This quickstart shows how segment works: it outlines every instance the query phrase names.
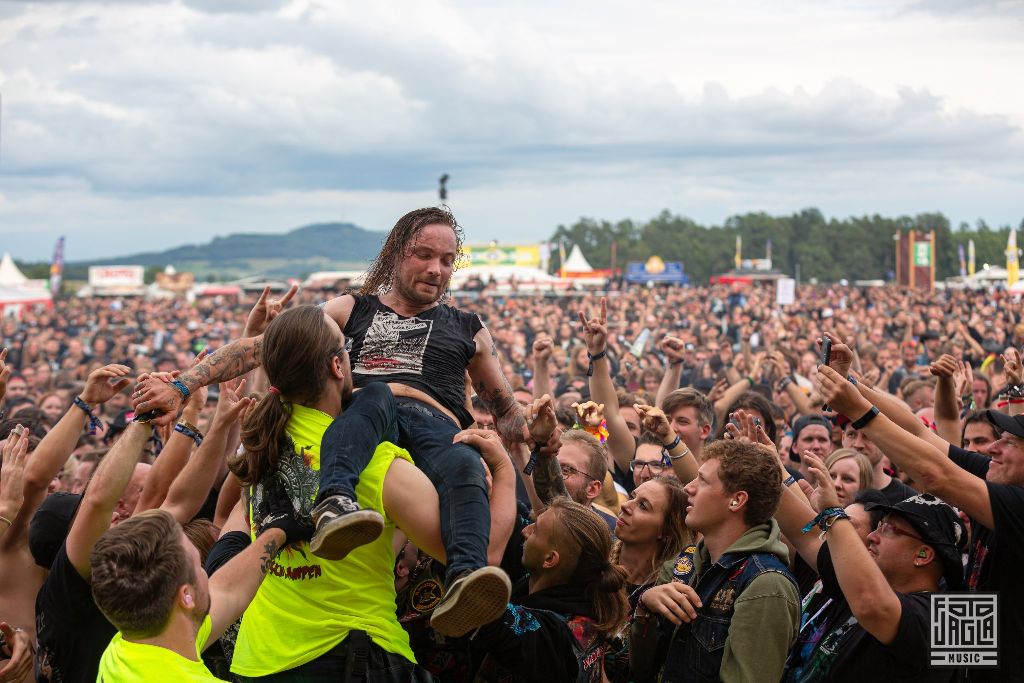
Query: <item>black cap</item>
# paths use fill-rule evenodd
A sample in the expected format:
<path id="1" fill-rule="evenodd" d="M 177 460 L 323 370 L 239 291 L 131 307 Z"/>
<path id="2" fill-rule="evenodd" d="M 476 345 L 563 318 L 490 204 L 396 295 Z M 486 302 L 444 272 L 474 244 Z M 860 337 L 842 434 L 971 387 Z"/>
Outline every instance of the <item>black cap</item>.
<path id="1" fill-rule="evenodd" d="M 51 568 L 58 552 L 66 538 L 82 497 L 81 495 L 64 492 L 59 492 L 47 496 L 34 515 L 29 525 L 29 549 L 37 565 L 47 569 Z"/>
<path id="2" fill-rule="evenodd" d="M 797 463 L 801 462 L 799 453 L 794 450 L 795 443 L 799 437 L 801 431 L 812 425 L 818 425 L 826 428 L 831 436 L 833 426 L 831 421 L 823 415 L 817 414 L 802 415 L 793 423 L 793 434 L 789 457 L 791 461 Z"/>
<path id="3" fill-rule="evenodd" d="M 893 505 L 877 503 L 864 505 L 867 511 L 882 510 L 899 515 L 911 525 L 928 545 L 932 546 L 944 565 L 943 575 L 949 590 L 961 590 L 965 588 L 962 555 L 967 546 L 967 531 L 956 510 L 946 503 L 930 494 L 918 494 Z"/>
<path id="4" fill-rule="evenodd" d="M 1005 413 L 995 410 L 990 409 L 986 411 L 986 416 L 990 423 L 994 425 L 1000 432 L 1007 432 L 1019 438 L 1024 438 L 1024 415 L 1016 416 L 1011 416 Z"/>

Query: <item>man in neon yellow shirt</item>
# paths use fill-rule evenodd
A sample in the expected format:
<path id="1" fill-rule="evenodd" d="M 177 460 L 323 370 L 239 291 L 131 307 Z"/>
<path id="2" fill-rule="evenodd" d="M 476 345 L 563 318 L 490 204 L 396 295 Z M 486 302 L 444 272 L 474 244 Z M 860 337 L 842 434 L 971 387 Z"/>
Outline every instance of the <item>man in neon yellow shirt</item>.
<path id="1" fill-rule="evenodd" d="M 397 621 L 393 572 L 395 553 L 391 537 L 396 526 L 433 557 L 445 561 L 437 491 L 427 477 L 411 461 L 408 452 L 388 442 L 380 442 L 355 488 L 359 505 L 384 520 L 383 533 L 336 561 L 315 557 L 306 541 L 287 546 L 271 564 L 268 577 L 243 615 L 230 670 L 244 680 L 303 681 L 335 676 L 359 661 L 374 681 L 409 681 L 416 662 L 405 631 Z M 321 440 L 352 391 L 350 365 L 341 328 L 317 306 L 298 306 L 276 316 L 263 335 L 262 363 L 272 387 L 244 419 L 242 437 L 245 453 L 229 465 L 248 491 L 254 536 L 265 515 L 265 500 L 283 496 L 290 500 L 296 517 L 310 521 L 319 488 Z M 510 535 L 515 515 L 515 472 L 497 436 L 469 430 L 458 433 L 454 439 L 480 449 L 493 473 L 490 538 L 497 561 Z M 492 576 L 499 587 L 509 582 L 500 568 L 486 567 L 476 571 Z"/>
<path id="2" fill-rule="evenodd" d="M 195 682 L 218 681 L 201 662 L 200 653 L 240 616 L 256 592 L 281 547 L 310 533 L 313 529 L 300 526 L 289 512 L 270 515 L 257 541 L 226 564 L 212 579 L 208 579 L 197 552 L 171 514 L 162 510 L 148 510 L 108 529 L 96 544 L 91 555 L 92 595 L 98 607 L 118 631 L 101 658 L 97 681 L 104 683 L 149 683 L 155 681 Z"/>

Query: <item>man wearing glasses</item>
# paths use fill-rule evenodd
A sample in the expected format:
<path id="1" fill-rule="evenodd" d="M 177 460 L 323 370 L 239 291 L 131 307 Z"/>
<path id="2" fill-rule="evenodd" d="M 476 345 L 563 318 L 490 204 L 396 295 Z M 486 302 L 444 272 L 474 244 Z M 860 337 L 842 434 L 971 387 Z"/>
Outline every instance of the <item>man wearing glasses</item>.
<path id="1" fill-rule="evenodd" d="M 634 457 L 630 464 L 635 487 L 655 477 L 664 476 L 677 478 L 670 461 L 665 452 L 664 445 L 659 436 L 650 432 L 644 432 L 640 437 Z"/>
<path id="2" fill-rule="evenodd" d="M 579 429 L 564 431 L 560 438 L 561 444 L 557 456 L 566 491 L 572 500 L 593 510 L 608 525 L 610 532 L 614 535 L 616 517 L 594 505 L 594 501 L 599 497 L 607 468 L 607 455 L 604 446 L 589 432 Z"/>

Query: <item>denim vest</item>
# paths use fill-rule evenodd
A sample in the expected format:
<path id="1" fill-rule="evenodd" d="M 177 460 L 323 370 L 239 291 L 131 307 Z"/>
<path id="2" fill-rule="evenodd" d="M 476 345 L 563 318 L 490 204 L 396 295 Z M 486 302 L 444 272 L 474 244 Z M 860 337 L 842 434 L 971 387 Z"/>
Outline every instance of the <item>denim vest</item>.
<path id="1" fill-rule="evenodd" d="M 697 611 L 698 617 L 690 624 L 684 624 L 677 628 L 670 643 L 662 675 L 662 683 L 686 683 L 718 681 L 724 649 L 736 599 L 756 577 L 769 572 L 778 572 L 797 585 L 788 567 L 775 554 L 760 552 L 746 554 L 727 553 L 704 571 L 695 584 L 690 581 L 694 572 L 694 557 L 697 552 L 696 546 L 690 545 L 677 559 L 673 572 L 674 579 L 691 585 L 699 596 L 703 606 Z"/>

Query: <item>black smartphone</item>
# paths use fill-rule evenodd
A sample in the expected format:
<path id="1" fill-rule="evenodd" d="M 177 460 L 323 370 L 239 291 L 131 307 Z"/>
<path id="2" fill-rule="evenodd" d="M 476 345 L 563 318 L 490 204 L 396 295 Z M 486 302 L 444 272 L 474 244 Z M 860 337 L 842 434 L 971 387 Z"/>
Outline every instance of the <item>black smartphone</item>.
<path id="1" fill-rule="evenodd" d="M 831 358 L 832 344 L 832 340 L 826 336 L 823 336 L 821 351 L 821 364 L 827 366 L 829 365 Z M 822 405 L 822 411 L 828 411 L 830 410 L 827 404 Z"/>

